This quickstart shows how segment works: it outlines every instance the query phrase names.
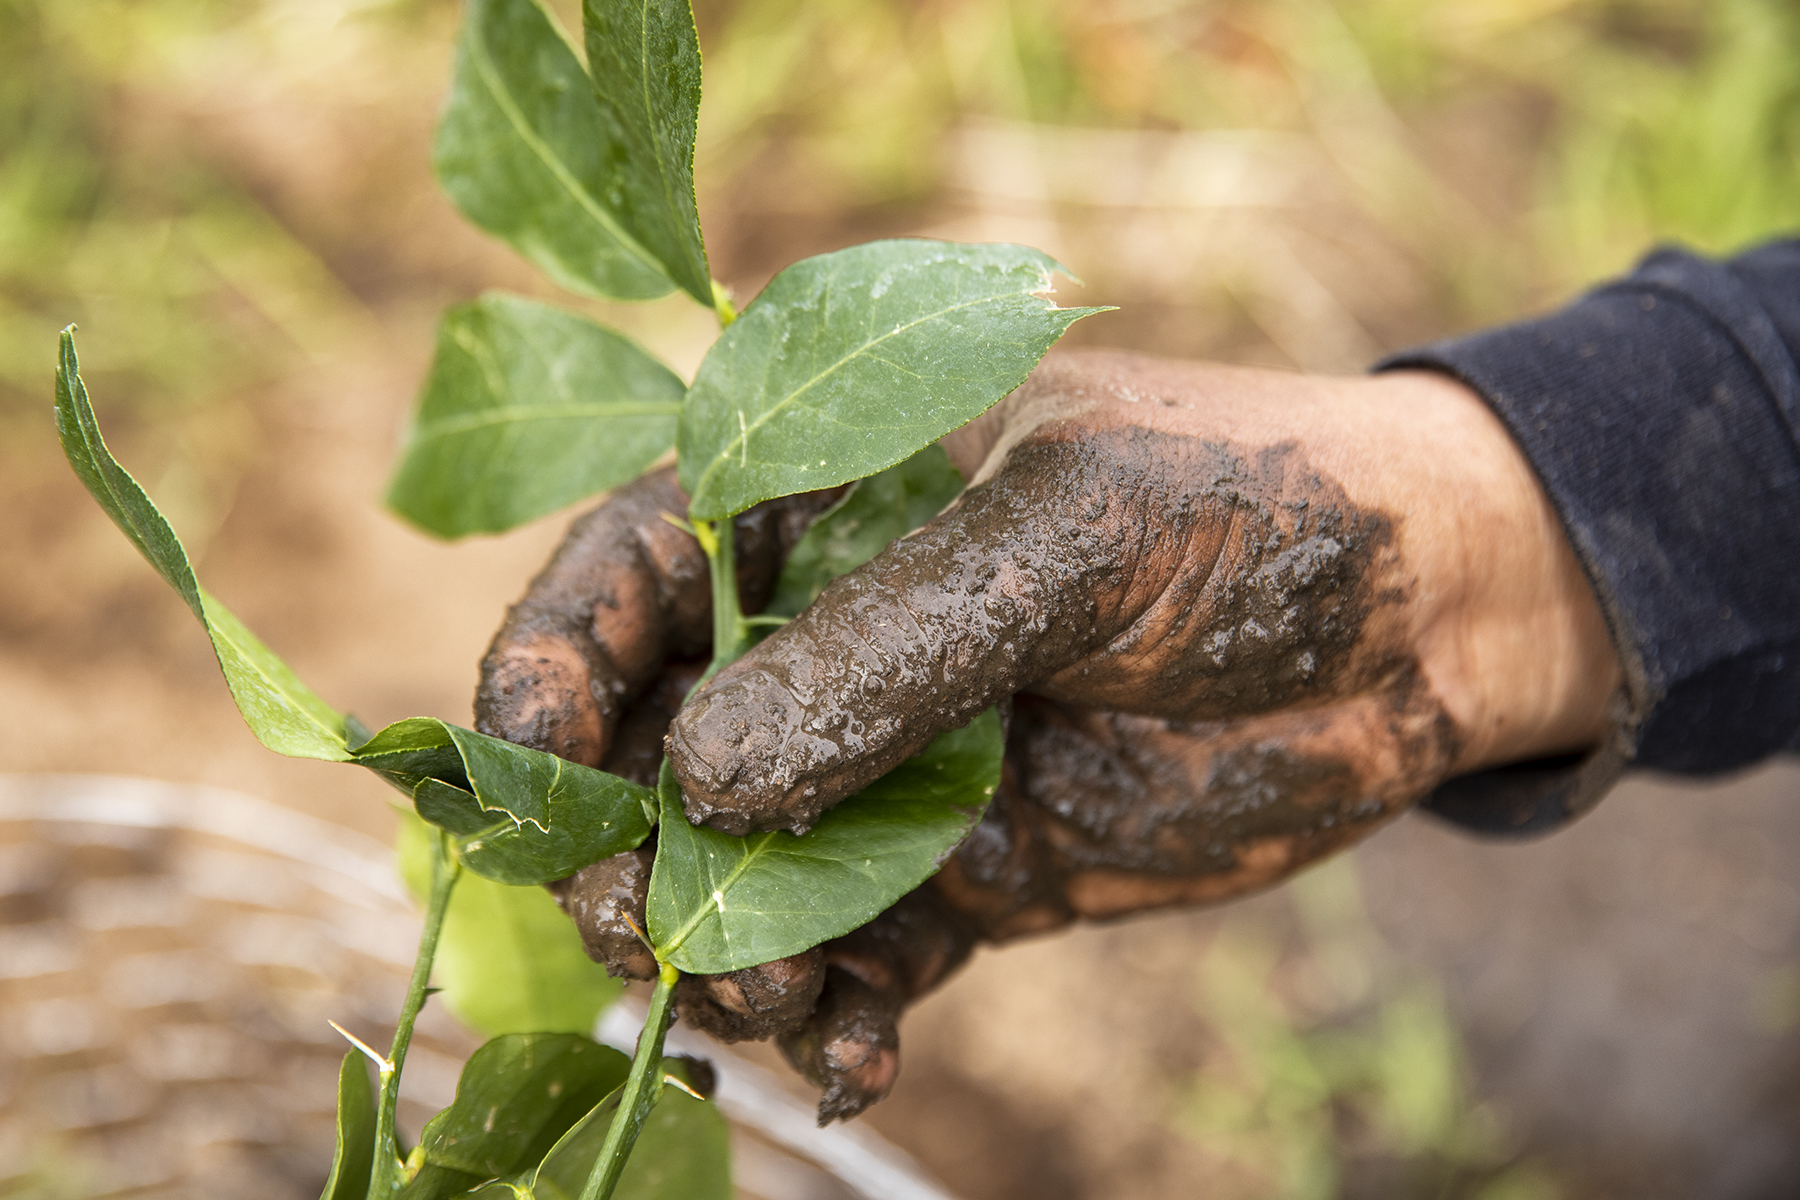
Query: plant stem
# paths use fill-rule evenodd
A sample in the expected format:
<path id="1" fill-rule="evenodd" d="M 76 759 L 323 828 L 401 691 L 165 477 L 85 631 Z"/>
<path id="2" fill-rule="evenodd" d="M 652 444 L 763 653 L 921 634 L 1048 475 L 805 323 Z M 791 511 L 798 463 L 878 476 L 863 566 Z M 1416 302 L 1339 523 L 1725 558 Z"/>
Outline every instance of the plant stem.
<path id="1" fill-rule="evenodd" d="M 397 1148 L 395 1121 L 400 1078 L 416 1018 L 428 994 L 429 980 L 450 896 L 461 872 L 461 864 L 448 852 L 448 834 L 437 829 L 433 852 L 431 888 L 417 955 L 389 1055 L 379 1064 L 380 1084 L 375 1153 L 369 1192 L 370 1200 L 385 1200 L 399 1193 L 405 1183 L 404 1170 Z"/>
<path id="2" fill-rule="evenodd" d="M 664 962 L 652 994 L 631 1067 L 603 1147 L 579 1200 L 609 1200 L 650 1111 L 660 1097 L 663 1084 L 662 1052 L 671 1017 L 673 994 L 681 972 Z"/>
<path id="3" fill-rule="evenodd" d="M 712 280 L 712 292 L 715 312 L 722 330 L 730 326 L 736 318 L 737 312 L 724 286 L 716 280 Z"/>
<path id="4" fill-rule="evenodd" d="M 580 1200 L 609 1200 L 651 1109 L 660 1097 L 662 1088 L 661 1056 L 672 1013 L 673 993 L 682 973 L 660 957 L 680 941 L 680 934 L 670 946 L 657 951 L 660 969 L 628 1077 L 605 1141 L 581 1193 Z M 735 567 L 734 520 L 727 518 L 717 524 L 695 520 L 691 526 L 708 559 L 714 611 L 714 654 L 705 676 L 695 691 L 718 669 L 739 657 L 749 646 L 749 627 L 739 604 Z"/>
<path id="5" fill-rule="evenodd" d="M 713 603 L 713 658 L 708 671 L 709 675 L 739 657 L 749 645 L 748 626 L 740 608 L 735 567 L 735 526 L 731 518 L 715 523 L 695 522 L 695 528 L 708 559 Z"/>

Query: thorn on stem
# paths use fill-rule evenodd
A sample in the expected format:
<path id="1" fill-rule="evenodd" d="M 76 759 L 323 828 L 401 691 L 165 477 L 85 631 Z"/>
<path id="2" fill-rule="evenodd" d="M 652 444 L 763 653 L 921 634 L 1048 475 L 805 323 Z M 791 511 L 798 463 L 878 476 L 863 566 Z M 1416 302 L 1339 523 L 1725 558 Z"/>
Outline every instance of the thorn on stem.
<path id="1" fill-rule="evenodd" d="M 651 953 L 654 957 L 656 953 L 655 947 L 648 938 L 645 932 L 628 912 L 622 912 L 619 914 L 634 934 Z"/>
<path id="2" fill-rule="evenodd" d="M 672 1085 L 695 1099 L 704 1101 L 706 1098 L 679 1078 L 671 1074 L 665 1073 L 662 1081 L 667 1085 Z"/>
<path id="3" fill-rule="evenodd" d="M 328 1020 L 329 1025 L 373 1062 L 383 1075 L 393 1073 L 394 1066 L 387 1058 L 379 1053 L 334 1020 Z"/>

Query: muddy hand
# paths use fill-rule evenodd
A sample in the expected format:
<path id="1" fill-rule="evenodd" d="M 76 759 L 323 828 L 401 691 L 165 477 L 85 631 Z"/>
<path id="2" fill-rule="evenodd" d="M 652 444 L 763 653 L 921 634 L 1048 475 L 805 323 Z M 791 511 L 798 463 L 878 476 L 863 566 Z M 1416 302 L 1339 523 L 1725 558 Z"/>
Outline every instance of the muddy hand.
<path id="1" fill-rule="evenodd" d="M 1073 353 L 1049 359 L 1022 390 L 945 444 L 973 486 L 953 509 L 832 588 L 809 610 L 716 677 L 674 721 L 667 744 L 692 817 L 728 830 L 808 827 L 821 812 L 992 703 L 1015 697 L 1003 786 L 983 824 L 934 879 L 868 927 L 825 947 L 821 1000 L 801 1027 L 777 1035 L 791 1062 L 824 1090 L 820 1119 L 854 1114 L 887 1092 L 897 1074 L 899 1011 L 955 968 L 976 944 L 1172 904 L 1215 901 L 1267 886 L 1378 827 L 1455 773 L 1590 745 L 1603 735 L 1620 671 L 1594 599 L 1534 478 L 1500 426 L 1473 395 L 1449 379 L 1414 374 L 1332 380 Z M 722 1023 L 699 1001 L 689 1010 L 702 1025 Z"/>
<path id="2" fill-rule="evenodd" d="M 945 442 L 974 483 L 950 510 L 828 589 L 812 607 L 718 674 L 675 720 L 666 745 L 691 819 L 731 832 L 808 828 L 823 811 L 996 702 L 1023 691 L 1090 709 L 1183 722 L 1215 722 L 1298 709 L 1346 721 L 1345 753 L 1378 758 L 1425 789 L 1452 771 L 1597 740 L 1617 671 L 1597 608 L 1530 471 L 1496 420 L 1460 384 L 1422 373 L 1333 380 L 1094 353 L 1052 356 L 1000 407 Z M 1384 728 L 1369 706 L 1391 710 L 1396 727 L 1376 748 L 1363 732 Z"/>
<path id="3" fill-rule="evenodd" d="M 669 469 L 637 480 L 576 521 L 555 556 L 508 616 L 482 663 L 475 709 L 478 730 L 654 786 L 669 721 L 704 668 L 711 635 L 711 598 L 705 556 L 693 538 L 667 519 L 686 513 L 687 502 Z M 580 930 L 588 954 L 618 976 L 654 979 L 655 961 L 638 935 L 645 926 L 645 900 L 655 841 L 552 885 L 551 890 Z M 765 1037 L 798 1023 L 810 1012 L 824 978 L 822 955 L 818 951 L 707 981 L 718 1001 L 709 1006 L 710 1027 L 730 1038 Z M 750 612 L 765 604 L 787 553 L 810 522 L 840 493 L 821 492 L 769 502 L 739 517 L 735 523 L 741 604 Z M 695 985 L 683 989 L 687 1007 Z"/>
<path id="4" fill-rule="evenodd" d="M 794 1065 L 822 1088 L 821 1119 L 854 1114 L 886 1092 L 898 1071 L 897 1020 L 903 1007 L 954 969 L 975 944 L 1162 905 L 1217 900 L 1269 884 L 1376 827 L 1452 774 L 1596 740 L 1619 672 L 1593 600 L 1527 467 L 1487 411 L 1456 383 L 1423 374 L 1330 380 L 1103 355 L 1060 355 L 993 412 L 945 442 L 973 486 L 949 512 L 828 590 L 811 609 L 718 676 L 673 723 L 666 743 L 693 817 L 724 829 L 805 828 L 825 809 L 984 707 L 1015 696 L 1002 788 L 982 825 L 932 881 L 867 927 L 805 956 L 683 985 L 683 1017 L 726 1038 L 776 1036 Z M 648 687 L 671 653 L 693 653 L 705 637 L 706 593 L 696 551 L 664 540 L 661 559 L 690 566 L 645 571 L 629 553 L 592 568 L 589 546 L 618 544 L 578 530 L 495 643 L 483 698 L 510 678 L 515 728 L 605 730 L 570 740 L 616 770 L 649 769 L 679 686 Z M 622 913 L 641 926 L 646 850 L 586 870 L 561 888 L 592 954 L 638 976 L 649 966 Z M 569 611 L 559 592 L 628 599 L 589 603 L 598 659 L 563 634 L 586 673 L 555 674 L 551 614 Z M 620 685 L 572 700 L 564 677 Z"/>

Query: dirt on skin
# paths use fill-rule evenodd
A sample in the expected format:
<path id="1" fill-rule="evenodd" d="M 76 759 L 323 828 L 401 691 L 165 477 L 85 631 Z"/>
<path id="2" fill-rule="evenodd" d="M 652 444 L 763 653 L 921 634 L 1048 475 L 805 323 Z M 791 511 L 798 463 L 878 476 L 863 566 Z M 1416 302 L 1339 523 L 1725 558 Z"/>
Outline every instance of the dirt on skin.
<path id="1" fill-rule="evenodd" d="M 676 662 L 616 722 L 605 762 L 648 779 L 656 733 L 670 726 L 678 771 L 692 768 L 699 743 L 734 761 L 727 814 L 689 796 L 691 812 L 727 829 L 810 824 L 819 811 L 934 735 L 998 701 L 1011 713 L 1004 782 L 981 826 L 935 878 L 868 926 L 817 951 L 727 975 L 685 979 L 678 997 L 683 1018 L 727 1042 L 771 1037 L 822 1093 L 822 1121 L 857 1114 L 887 1093 L 899 1073 L 899 1014 L 964 962 L 975 945 L 1160 906 L 1225 898 L 1272 883 L 1404 810 L 1440 779 L 1457 751 L 1451 722 L 1376 610 L 1404 602 L 1390 516 L 1360 511 L 1291 444 L 1251 449 L 1130 426 L 1103 428 L 1060 422 L 1012 449 L 1000 471 L 881 560 L 835 583 L 815 606 L 730 668 L 678 718 L 695 666 Z M 662 479 L 583 518 L 495 644 L 485 710 L 523 722 L 534 698 L 517 664 L 532 657 L 551 613 L 564 648 L 584 603 L 601 648 L 661 617 L 660 647 L 691 654 L 709 619 L 656 506 L 680 499 Z M 654 968 L 641 943 L 649 858 L 643 849 L 557 886 L 591 953 L 616 973 L 647 979 Z M 765 556 L 788 538 L 739 537 L 752 554 L 746 601 L 764 594 Z M 616 682 L 623 655 L 600 650 L 587 661 Z M 582 695 L 555 679 L 553 710 L 579 706 Z M 746 781 L 744 764 L 759 749 L 774 765 Z M 648 591 L 659 585 L 655 605 L 618 598 Z"/>
<path id="2" fill-rule="evenodd" d="M 1022 690 L 1096 709 L 1212 721 L 1344 696 L 1380 678 L 1408 673 L 1400 648 L 1358 643 L 1371 608 L 1403 595 L 1391 552 L 1393 521 L 1386 514 L 1360 512 L 1291 445 L 1247 449 L 1130 426 L 1106 428 L 1060 423 L 1012 450 L 1000 472 L 872 565 L 835 582 L 812 608 L 716 677 L 674 724 L 667 745 L 692 818 L 734 833 L 773 828 L 805 831 L 822 811 L 916 753 L 933 735 Z"/>
<path id="3" fill-rule="evenodd" d="M 615 491 L 608 501 L 576 520 L 549 563 L 533 580 L 524 599 L 510 608 L 483 661 L 475 703 L 476 727 L 483 732 L 544 750 L 590 767 L 603 764 L 628 706 L 653 684 L 665 684 L 669 660 L 695 659 L 710 646 L 712 608 L 706 559 L 696 540 L 673 521 L 687 512 L 687 501 L 670 468 L 653 472 Z M 812 520 L 842 493 L 836 489 L 769 501 L 739 516 L 734 523 L 741 606 L 753 613 L 767 604 L 786 554 Z M 651 698 L 652 711 L 668 709 L 668 694 Z"/>

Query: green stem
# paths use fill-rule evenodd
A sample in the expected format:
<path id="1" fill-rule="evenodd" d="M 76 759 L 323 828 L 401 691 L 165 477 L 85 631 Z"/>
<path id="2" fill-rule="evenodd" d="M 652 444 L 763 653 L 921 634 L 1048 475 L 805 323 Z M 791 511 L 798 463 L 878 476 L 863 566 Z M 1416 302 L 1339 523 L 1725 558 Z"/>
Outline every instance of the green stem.
<path id="1" fill-rule="evenodd" d="M 398 1194 L 405 1184 L 405 1171 L 398 1152 L 395 1124 L 399 1084 L 414 1024 L 428 994 L 429 980 L 450 896 L 461 871 L 461 864 L 448 851 L 447 835 L 439 829 L 433 847 L 431 888 L 418 950 L 393 1042 L 386 1060 L 378 1064 L 381 1088 L 377 1120 L 375 1153 L 369 1192 L 370 1200 L 384 1200 Z"/>
<path id="2" fill-rule="evenodd" d="M 712 291 L 715 312 L 722 330 L 729 327 L 736 320 L 737 312 L 724 286 L 718 280 L 712 280 Z"/>
<path id="3" fill-rule="evenodd" d="M 661 1060 L 664 1043 L 671 1018 L 673 994 L 682 973 L 662 958 L 686 936 L 684 931 L 666 947 L 656 950 L 661 968 L 637 1044 L 635 1056 L 607 1137 L 581 1194 L 580 1200 L 609 1200 L 650 1111 L 660 1097 L 662 1086 Z M 742 613 L 737 592 L 733 520 L 728 518 L 716 524 L 700 521 L 692 522 L 693 530 L 708 558 L 714 611 L 714 656 L 699 686 L 717 670 L 740 656 L 749 646 L 749 626 Z"/>
<path id="4" fill-rule="evenodd" d="M 664 1041 L 670 1024 L 673 994 L 681 973 L 672 965 L 664 963 L 653 991 L 627 1079 L 604 1144 L 579 1200 L 610 1200 L 631 1150 L 661 1093 L 663 1084 L 662 1062 Z"/>
<path id="5" fill-rule="evenodd" d="M 740 608 L 735 567 L 735 529 L 733 520 L 728 518 L 717 523 L 695 522 L 696 534 L 708 557 L 713 605 L 713 658 L 708 671 L 709 675 L 742 655 L 749 645 L 748 626 Z"/>

